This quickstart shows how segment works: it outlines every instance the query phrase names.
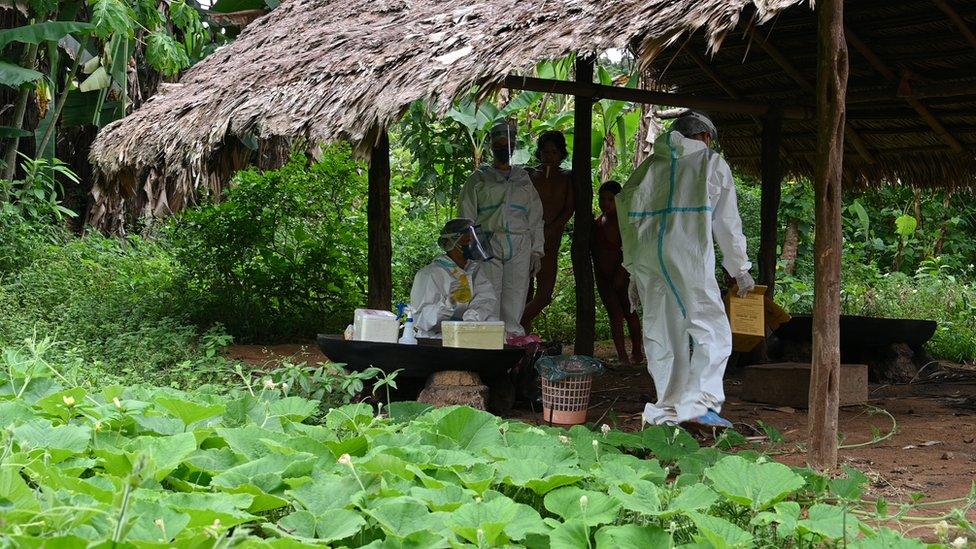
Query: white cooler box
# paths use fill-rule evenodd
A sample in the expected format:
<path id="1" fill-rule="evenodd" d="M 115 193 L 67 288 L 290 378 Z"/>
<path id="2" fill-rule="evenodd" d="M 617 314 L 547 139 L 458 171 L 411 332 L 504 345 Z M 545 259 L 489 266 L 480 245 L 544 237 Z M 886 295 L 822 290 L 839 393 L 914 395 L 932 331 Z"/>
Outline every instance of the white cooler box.
<path id="1" fill-rule="evenodd" d="M 465 348 L 499 350 L 504 349 L 505 335 L 505 326 L 503 321 L 481 322 L 449 321 L 443 321 L 442 326 L 443 347 Z"/>
<path id="2" fill-rule="evenodd" d="M 397 343 L 399 334 L 399 320 L 392 312 L 380 310 L 363 309 L 354 310 L 353 339 L 357 341 L 369 341 L 374 342 Z"/>

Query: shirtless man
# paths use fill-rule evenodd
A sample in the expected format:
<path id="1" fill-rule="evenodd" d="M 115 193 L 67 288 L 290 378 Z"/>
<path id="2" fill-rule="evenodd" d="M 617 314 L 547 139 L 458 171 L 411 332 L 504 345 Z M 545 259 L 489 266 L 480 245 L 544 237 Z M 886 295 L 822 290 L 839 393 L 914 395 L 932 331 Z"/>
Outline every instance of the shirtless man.
<path id="1" fill-rule="evenodd" d="M 609 318 L 612 336 L 619 360 L 626 364 L 628 356 L 624 342 L 623 324 L 626 320 L 631 341 L 632 351 L 630 363 L 636 365 L 644 362 L 640 319 L 637 313 L 631 310 L 628 292 L 630 280 L 628 272 L 623 267 L 622 245 L 616 209 L 615 197 L 621 190 L 621 185 L 614 181 L 606 181 L 598 190 L 599 204 L 602 214 L 595 219 L 593 229 L 593 243 L 591 250 L 594 261 L 595 281 Z"/>
<path id="2" fill-rule="evenodd" d="M 568 156 L 565 138 L 560 131 L 546 131 L 538 139 L 535 155 L 540 164 L 537 168 L 529 170 L 530 177 L 543 203 L 545 254 L 542 259 L 542 266 L 530 289 L 530 300 L 526 306 L 521 322 L 527 333 L 531 331 L 531 323 L 552 300 L 555 287 L 560 244 L 568 220 L 572 217 L 575 207 L 575 196 L 571 173 L 559 166 Z"/>

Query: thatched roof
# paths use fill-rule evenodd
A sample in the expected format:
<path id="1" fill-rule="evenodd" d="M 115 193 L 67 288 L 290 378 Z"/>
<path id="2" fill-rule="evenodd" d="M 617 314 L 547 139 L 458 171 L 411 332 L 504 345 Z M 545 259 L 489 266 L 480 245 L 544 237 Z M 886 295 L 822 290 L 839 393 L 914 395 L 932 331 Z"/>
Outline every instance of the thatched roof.
<path id="1" fill-rule="evenodd" d="M 848 87 L 845 177 L 847 186 L 898 182 L 917 186 L 976 187 L 976 27 L 976 0 L 862 0 L 844 3 L 851 69 Z M 816 18 L 809 9 L 792 8 L 784 11 L 763 27 L 752 29 L 743 24 L 729 33 L 720 50 L 712 57 L 701 56 L 706 41 L 696 34 L 676 56 L 665 51 L 654 63 L 660 79 L 683 93 L 740 98 L 813 107 L 817 51 Z M 757 174 L 760 168 L 761 126 L 751 117 L 714 113 L 724 153 L 734 166 Z M 789 172 L 812 177 L 812 162 L 816 147 L 815 120 L 785 120 L 783 130 L 783 160 Z M 710 70 L 701 69 L 704 62 Z"/>
<path id="2" fill-rule="evenodd" d="M 254 158 L 240 140 L 278 138 L 316 141 L 349 140 L 363 150 L 374 143 L 378 130 L 396 121 L 413 100 L 428 100 L 442 111 L 477 84 L 499 84 L 509 73 L 528 73 L 539 61 L 560 58 L 574 52 L 596 53 L 609 48 L 633 48 L 644 61 L 691 32 L 699 34 L 711 49 L 739 24 L 742 12 L 761 23 L 793 4 L 807 5 L 806 0 L 459 0 L 286 0 L 281 6 L 248 26 L 233 44 L 225 46 L 186 73 L 178 85 L 152 99 L 133 114 L 102 129 L 90 155 L 100 172 L 92 221 L 103 227 L 117 226 L 123 211 L 150 208 L 159 215 L 178 208 L 201 187 L 220 189 L 230 172 Z"/>

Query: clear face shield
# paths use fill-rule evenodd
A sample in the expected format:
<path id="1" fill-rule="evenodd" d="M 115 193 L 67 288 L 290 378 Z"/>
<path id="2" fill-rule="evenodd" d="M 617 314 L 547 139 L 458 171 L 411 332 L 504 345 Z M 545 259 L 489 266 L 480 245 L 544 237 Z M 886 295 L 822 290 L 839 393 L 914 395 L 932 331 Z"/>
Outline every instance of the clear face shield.
<path id="1" fill-rule="evenodd" d="M 487 247 L 481 243 L 487 243 L 487 238 L 481 230 L 480 225 L 474 225 L 466 228 L 459 232 L 443 234 L 440 236 L 452 239 L 453 243 L 447 250 L 460 247 L 463 255 L 467 260 L 482 261 L 488 261 L 494 258 L 487 250 Z M 467 235 L 468 238 L 466 243 L 462 243 Z"/>

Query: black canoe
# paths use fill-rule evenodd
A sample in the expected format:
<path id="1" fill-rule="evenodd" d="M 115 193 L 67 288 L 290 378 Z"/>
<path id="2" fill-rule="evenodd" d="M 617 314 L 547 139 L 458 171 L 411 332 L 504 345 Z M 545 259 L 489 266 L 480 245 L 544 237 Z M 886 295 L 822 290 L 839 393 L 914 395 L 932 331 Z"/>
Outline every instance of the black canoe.
<path id="1" fill-rule="evenodd" d="M 405 377 L 425 378 L 435 372 L 449 370 L 471 371 L 486 376 L 505 372 L 514 367 L 525 355 L 525 350 L 515 347 L 507 347 L 501 350 L 490 350 L 443 347 L 440 340 L 421 339 L 417 345 L 407 345 L 361 341 L 347 341 L 340 335 L 328 335 L 320 334 L 317 339 L 318 346 L 327 357 L 334 362 L 346 364 L 350 370 L 361 371 L 373 365 L 386 372 L 402 369 L 399 375 Z"/>
<path id="2" fill-rule="evenodd" d="M 878 347 L 898 343 L 904 343 L 919 349 L 934 335 L 937 325 L 935 321 L 867 317 L 843 315 L 840 318 L 840 344 L 842 348 L 854 346 L 859 347 Z M 808 315 L 795 315 L 789 321 L 778 328 L 775 333 L 782 340 L 798 342 L 808 342 L 812 340 L 812 317 Z"/>

